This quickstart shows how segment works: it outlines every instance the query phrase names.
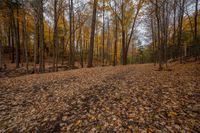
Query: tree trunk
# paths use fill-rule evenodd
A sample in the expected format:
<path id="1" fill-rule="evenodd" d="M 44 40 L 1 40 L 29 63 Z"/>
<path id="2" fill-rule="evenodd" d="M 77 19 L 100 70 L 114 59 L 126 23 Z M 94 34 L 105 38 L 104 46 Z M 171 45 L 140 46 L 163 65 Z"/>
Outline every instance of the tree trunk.
<path id="1" fill-rule="evenodd" d="M 108 27 L 107 28 L 108 32 L 107 35 L 108 33 L 107 38 L 107 60 L 109 65 L 111 65 L 110 51 L 110 44 L 111 46 L 110 37 L 110 25 L 109 21 L 110 21 L 108 18 L 107 25 Z"/>
<path id="2" fill-rule="evenodd" d="M 24 10 L 23 17 L 23 23 L 22 21 L 23 27 L 23 44 L 25 56 L 26 66 L 27 74 L 28 72 L 28 54 L 27 41 L 27 37 L 26 24 L 26 17 L 25 19 L 26 15 Z"/>
<path id="3" fill-rule="evenodd" d="M 9 59 L 10 61 L 12 56 L 10 51 L 11 49 L 11 24 L 9 24 L 9 26 L 7 36 L 8 41 L 9 53 Z"/>
<path id="4" fill-rule="evenodd" d="M 105 9 L 104 11 L 105 5 L 105 0 L 103 0 L 103 25 L 102 38 L 103 43 L 101 44 L 103 45 L 102 48 L 102 65 L 104 66 L 105 65 L 104 60 L 105 62 Z"/>
<path id="5" fill-rule="evenodd" d="M 121 21 L 122 33 L 122 64 L 125 65 L 127 64 L 127 60 L 126 56 L 127 58 L 126 51 L 126 34 L 124 24 L 124 1 L 122 1 L 121 10 L 122 17 Z"/>
<path id="6" fill-rule="evenodd" d="M 118 19 L 116 15 L 115 16 L 115 36 L 114 49 L 114 55 L 113 66 L 116 66 L 117 64 L 117 50 L 118 36 Z M 116 11 L 116 6 L 117 6 L 115 2 L 115 13 Z"/>
<path id="7" fill-rule="evenodd" d="M 37 59 L 38 55 L 37 57 L 38 53 L 37 50 L 38 52 L 38 32 L 39 34 L 38 29 L 38 21 L 36 18 L 35 23 L 35 30 L 34 43 L 34 73 L 38 72 L 37 71 L 37 61 L 38 57 Z"/>
<path id="8" fill-rule="evenodd" d="M 194 24 L 195 37 L 195 41 L 197 41 L 197 37 L 198 33 L 197 35 L 198 31 L 198 1 L 200 0 L 196 0 L 195 11 Z"/>
<path id="9" fill-rule="evenodd" d="M 0 40 L 0 70 L 1 70 L 3 65 L 2 65 L 2 41 Z M 1 39 L 1 38 L 0 38 Z"/>
<path id="10" fill-rule="evenodd" d="M 154 24 L 153 18 L 151 18 L 151 24 L 152 38 L 153 52 L 153 57 L 154 67 L 156 64 L 156 56 L 155 51 L 156 53 L 155 49 L 156 41 L 155 33 Z"/>
<path id="11" fill-rule="evenodd" d="M 14 20 L 12 12 L 13 14 L 12 10 L 11 13 L 10 20 L 11 18 L 10 22 L 11 20 L 10 25 L 11 39 L 11 45 L 12 43 L 11 48 L 11 53 L 12 51 L 11 58 L 11 63 L 14 63 L 15 61 L 15 47 L 14 49 L 15 45 L 14 47 L 15 43 L 15 35 L 14 31 L 15 33 L 14 26 Z"/>
<path id="12" fill-rule="evenodd" d="M 54 25 L 53 40 L 53 70 L 54 72 L 57 71 L 57 56 L 58 48 L 57 50 L 58 44 L 58 32 L 57 25 L 58 27 L 57 20 L 57 0 L 54 0 Z"/>
<path id="13" fill-rule="evenodd" d="M 74 65 L 74 44 L 73 40 L 74 42 L 73 36 L 74 38 L 73 34 L 74 35 L 73 31 L 74 33 L 73 28 L 74 30 L 73 25 L 73 0 L 69 0 L 69 4 L 70 2 L 69 7 L 69 12 L 70 26 L 70 47 L 69 45 L 70 49 L 70 53 L 69 57 L 70 55 L 69 59 L 70 67 L 72 67 L 73 69 Z"/>
<path id="14" fill-rule="evenodd" d="M 173 23 L 173 45 L 177 46 L 176 41 L 176 17 L 177 3 L 176 2 L 178 1 L 174 0 L 174 8 L 173 6 L 174 10 L 173 8 L 174 12 Z M 173 50 L 172 52 L 174 53 L 176 51 Z M 175 58 L 175 55 L 173 55 L 173 58 Z"/>
<path id="15" fill-rule="evenodd" d="M 17 25 L 15 35 L 16 33 L 16 68 L 17 68 L 21 67 L 19 66 L 20 62 L 20 37 L 19 24 L 19 8 L 17 4 L 17 17 L 16 21 Z"/>
<path id="16" fill-rule="evenodd" d="M 197 44 L 196 49 L 197 47 L 196 54 L 196 60 L 198 60 L 198 56 L 200 56 L 200 46 L 198 46 L 198 40 L 199 40 L 197 36 L 198 34 L 198 1 L 200 0 L 196 0 L 195 11 L 194 24 L 194 33 L 195 31 L 194 40 L 196 46 Z"/>
<path id="17" fill-rule="evenodd" d="M 158 0 L 156 0 L 156 8 L 155 6 L 156 10 L 155 8 L 156 12 L 156 16 L 157 24 L 158 40 L 158 45 L 159 59 L 159 70 L 162 70 L 163 69 L 162 64 L 162 58 L 163 60 L 162 56 L 163 52 L 162 54 L 162 47 L 160 33 L 160 14 L 159 16 L 160 12 L 159 11 Z"/>
<path id="18" fill-rule="evenodd" d="M 39 40 L 40 44 L 40 71 L 41 73 L 45 72 L 44 56 L 44 28 L 43 17 L 44 19 L 43 14 L 43 0 L 40 0 L 39 7 L 40 7 L 39 10 L 39 32 L 40 36 Z"/>
<path id="19" fill-rule="evenodd" d="M 88 59 L 88 67 L 92 67 L 93 65 L 93 56 L 94 42 L 95 29 L 96 21 L 96 14 L 97 8 L 98 0 L 94 0 L 93 7 L 93 14 L 92 19 L 91 30 L 90 41 L 90 45 Z"/>
<path id="20" fill-rule="evenodd" d="M 64 65 L 64 56 L 65 48 L 64 50 L 65 40 L 66 31 L 65 28 L 65 24 L 64 11 L 63 12 L 63 17 L 62 15 L 63 19 L 62 22 L 63 20 L 63 25 L 64 27 L 63 32 L 62 45 L 62 60 L 61 65 Z"/>
<path id="21" fill-rule="evenodd" d="M 180 9 L 179 10 L 179 14 L 178 29 L 178 38 L 177 42 L 178 40 L 177 45 L 178 43 L 179 53 L 178 51 L 180 59 L 180 63 L 182 63 L 182 46 L 181 48 L 182 44 L 182 32 L 183 28 L 182 30 L 183 20 L 184 12 L 185 0 L 179 0 Z"/>
<path id="22" fill-rule="evenodd" d="M 122 29 L 122 64 L 125 65 L 127 64 L 127 61 L 126 58 L 127 60 L 126 56 L 127 58 L 126 51 L 126 38 L 125 34 L 126 34 L 124 29 Z M 122 27 L 123 27 L 123 26 L 122 25 Z"/>
<path id="23" fill-rule="evenodd" d="M 82 28 L 80 26 L 80 62 L 82 69 L 84 67 L 83 60 L 83 52 L 82 39 Z"/>

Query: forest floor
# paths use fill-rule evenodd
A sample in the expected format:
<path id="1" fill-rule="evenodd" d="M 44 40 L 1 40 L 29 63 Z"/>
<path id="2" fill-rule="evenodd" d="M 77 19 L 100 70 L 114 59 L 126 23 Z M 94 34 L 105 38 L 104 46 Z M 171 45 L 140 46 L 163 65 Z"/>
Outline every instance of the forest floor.
<path id="1" fill-rule="evenodd" d="M 156 67 L 151 64 L 134 65 L 111 67 L 100 67 L 88 69 L 81 69 L 62 72 L 42 74 L 35 74 L 27 76 L 8 78 L 0 78 L 0 132 L 58 132 L 129 132 L 191 132 L 200 132 L 200 64 L 192 63 L 182 65 L 178 64 L 170 65 L 171 71 L 156 71 Z"/>

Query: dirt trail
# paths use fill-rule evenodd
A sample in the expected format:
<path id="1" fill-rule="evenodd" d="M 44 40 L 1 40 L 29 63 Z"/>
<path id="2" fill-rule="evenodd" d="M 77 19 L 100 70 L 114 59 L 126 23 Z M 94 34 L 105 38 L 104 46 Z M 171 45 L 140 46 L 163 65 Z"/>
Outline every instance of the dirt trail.
<path id="1" fill-rule="evenodd" d="M 35 75 L 0 79 L 0 132 L 87 132 L 183 132 L 187 131 L 196 132 L 200 132 L 200 75 L 199 71 L 200 65 L 192 63 L 185 65 L 174 65 L 172 71 L 155 71 L 152 65 L 136 65 L 98 68 L 74 70 L 66 72 L 62 72 L 47 74 Z"/>

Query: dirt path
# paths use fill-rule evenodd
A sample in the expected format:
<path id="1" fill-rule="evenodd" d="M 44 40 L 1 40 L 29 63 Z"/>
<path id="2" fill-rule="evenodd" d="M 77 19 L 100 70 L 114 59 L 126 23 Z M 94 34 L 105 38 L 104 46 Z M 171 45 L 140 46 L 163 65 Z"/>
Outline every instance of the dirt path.
<path id="1" fill-rule="evenodd" d="M 19 77 L 17 78 L 0 79 L 0 132 L 61 132 L 183 132 L 187 131 L 196 132 L 200 132 L 200 74 L 198 69 L 200 66 L 196 64 L 188 64 L 183 66 L 179 65 L 174 66 L 172 71 L 165 71 L 161 72 L 153 70 L 152 65 L 141 65 L 125 66 L 85 69 L 54 73 Z"/>

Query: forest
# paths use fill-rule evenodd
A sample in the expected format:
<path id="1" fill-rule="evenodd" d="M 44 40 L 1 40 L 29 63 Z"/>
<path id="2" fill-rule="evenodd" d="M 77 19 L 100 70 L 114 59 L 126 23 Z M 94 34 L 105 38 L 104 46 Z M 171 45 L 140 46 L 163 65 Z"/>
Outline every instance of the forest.
<path id="1" fill-rule="evenodd" d="M 126 132 L 145 132 L 149 133 L 160 132 L 167 132 L 171 133 L 176 132 L 200 132 L 200 58 L 200 15 L 199 0 L 0 0 L 0 132 L 4 133 L 11 132 Z"/>
<path id="2" fill-rule="evenodd" d="M 147 63 L 153 62 L 159 64 L 159 69 L 162 69 L 163 65 L 168 63 L 166 61 L 178 59 L 182 62 L 186 59 L 191 57 L 198 58 L 199 54 L 199 29 L 198 25 L 200 22 L 198 12 L 198 0 L 174 0 L 170 1 L 134 0 L 136 1 L 128 0 L 124 1 L 110 0 L 88 1 L 47 0 L 39 1 L 35 0 L 31 1 L 21 0 L 1 0 L 1 33 L 0 67 L 2 70 L 9 67 L 11 63 L 15 63 L 15 67 L 11 64 L 11 68 L 25 67 L 27 72 L 35 73 L 37 72 L 42 73 L 48 71 L 58 71 L 60 67 L 65 69 L 64 70 L 76 68 L 97 66 L 114 65 L 122 64 Z"/>

